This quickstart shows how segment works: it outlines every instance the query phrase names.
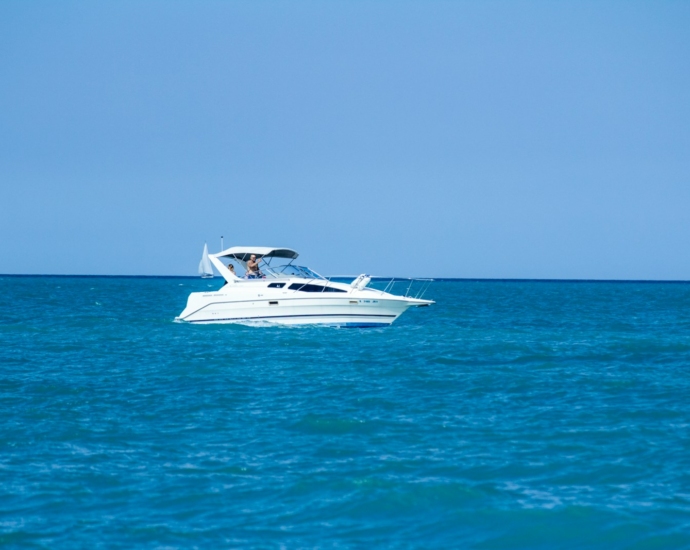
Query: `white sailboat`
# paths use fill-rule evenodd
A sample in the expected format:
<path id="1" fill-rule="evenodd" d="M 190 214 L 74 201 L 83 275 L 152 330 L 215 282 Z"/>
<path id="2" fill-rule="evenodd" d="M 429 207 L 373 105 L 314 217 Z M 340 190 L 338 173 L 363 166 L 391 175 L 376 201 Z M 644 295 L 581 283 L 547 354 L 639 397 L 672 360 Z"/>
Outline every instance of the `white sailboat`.
<path id="1" fill-rule="evenodd" d="M 199 264 L 198 271 L 199 275 L 203 278 L 213 278 L 213 272 L 211 263 L 209 259 L 208 252 L 208 248 L 206 243 L 205 243 L 201 260 Z"/>

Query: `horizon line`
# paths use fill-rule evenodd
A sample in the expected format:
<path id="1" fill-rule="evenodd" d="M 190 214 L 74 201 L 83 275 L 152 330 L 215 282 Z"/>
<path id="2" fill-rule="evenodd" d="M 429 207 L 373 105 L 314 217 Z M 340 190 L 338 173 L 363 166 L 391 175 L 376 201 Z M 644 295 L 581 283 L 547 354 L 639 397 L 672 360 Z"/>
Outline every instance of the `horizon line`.
<path id="1" fill-rule="evenodd" d="M 372 279 L 415 279 L 424 278 L 431 279 L 435 282 L 529 282 L 549 282 L 556 283 L 560 282 L 577 283 L 672 283 L 689 284 L 690 280 L 674 279 L 583 279 L 561 278 L 499 278 L 477 277 L 409 277 L 387 276 L 372 276 Z M 34 277 L 81 278 L 139 278 L 162 279 L 200 279 L 199 275 L 129 275 L 123 274 L 119 275 L 87 274 L 0 274 L 0 278 L 4 277 L 27 278 Z M 356 278 L 358 275 L 333 275 L 325 278 L 329 279 L 350 278 Z M 213 279 L 224 280 L 219 275 Z"/>

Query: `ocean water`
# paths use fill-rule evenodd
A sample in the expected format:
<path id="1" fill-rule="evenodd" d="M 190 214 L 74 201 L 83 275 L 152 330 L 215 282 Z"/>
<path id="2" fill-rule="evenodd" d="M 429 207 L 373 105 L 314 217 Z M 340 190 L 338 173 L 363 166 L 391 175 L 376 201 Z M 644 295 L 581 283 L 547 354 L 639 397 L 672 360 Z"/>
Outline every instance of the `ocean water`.
<path id="1" fill-rule="evenodd" d="M 189 292 L 219 286 L 218 280 L 133 278 L 0 277 L 0 546 L 11 548 L 607 548 L 690 548 L 690 284 L 435 281 L 426 295 L 439 303 L 404 314 L 392 327 L 375 329 L 291 328 L 175 324 Z"/>

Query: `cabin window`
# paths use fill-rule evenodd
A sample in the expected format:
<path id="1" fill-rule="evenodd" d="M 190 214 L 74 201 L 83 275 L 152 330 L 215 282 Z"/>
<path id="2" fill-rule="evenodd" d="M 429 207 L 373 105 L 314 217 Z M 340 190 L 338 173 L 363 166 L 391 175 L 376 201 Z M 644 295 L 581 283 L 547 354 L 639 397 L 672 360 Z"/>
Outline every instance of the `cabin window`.
<path id="1" fill-rule="evenodd" d="M 276 305 L 278 305 L 278 301 L 269 301 L 269 306 Z"/>
<path id="2" fill-rule="evenodd" d="M 284 287 L 286 283 L 270 283 L 268 286 L 268 288 L 282 288 Z"/>
<path id="3" fill-rule="evenodd" d="M 289 290 L 295 290 L 305 292 L 335 292 L 344 293 L 347 291 L 332 287 L 327 287 L 319 285 L 309 284 L 294 283 L 289 286 Z"/>

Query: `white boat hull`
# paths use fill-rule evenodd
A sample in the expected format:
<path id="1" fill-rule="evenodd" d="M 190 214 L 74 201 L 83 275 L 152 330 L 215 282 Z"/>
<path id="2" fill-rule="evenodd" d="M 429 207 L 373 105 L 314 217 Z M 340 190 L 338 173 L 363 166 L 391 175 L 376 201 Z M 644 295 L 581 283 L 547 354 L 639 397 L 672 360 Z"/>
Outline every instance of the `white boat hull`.
<path id="1" fill-rule="evenodd" d="M 216 293 L 191 293 L 187 306 L 177 319 L 191 323 L 252 323 L 290 325 L 312 324 L 351 327 L 370 327 L 391 325 L 407 308 L 430 305 L 431 301 L 393 295 L 368 289 L 327 295 L 268 289 L 265 282 L 256 281 L 237 285 L 228 285 Z"/>

